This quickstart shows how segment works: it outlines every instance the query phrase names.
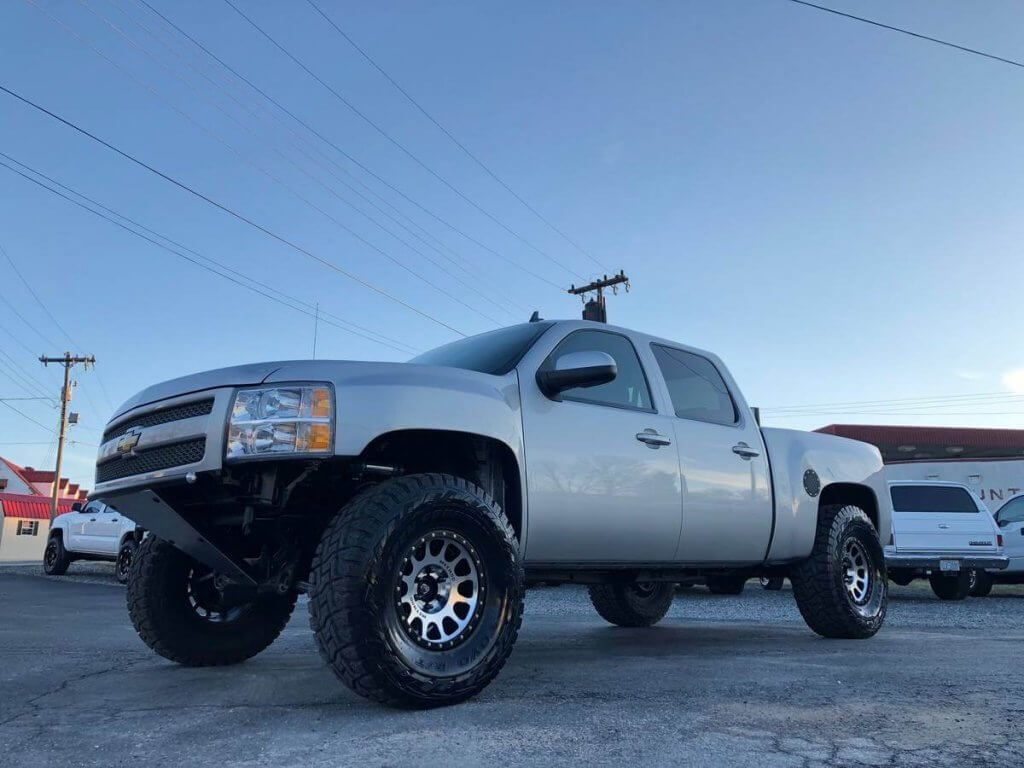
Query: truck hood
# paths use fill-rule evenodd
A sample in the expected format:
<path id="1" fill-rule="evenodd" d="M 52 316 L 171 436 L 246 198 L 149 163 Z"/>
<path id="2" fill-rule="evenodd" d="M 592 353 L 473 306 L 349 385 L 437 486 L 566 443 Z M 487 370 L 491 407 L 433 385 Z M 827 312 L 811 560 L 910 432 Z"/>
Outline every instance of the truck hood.
<path id="1" fill-rule="evenodd" d="M 123 403 L 116 411 L 113 419 L 135 408 L 172 397 L 219 387 L 232 386 L 240 386 L 260 383 L 276 370 L 282 366 L 282 362 L 264 362 L 229 367 L 196 373 L 162 382 L 145 388 Z"/>
<path id="2" fill-rule="evenodd" d="M 277 382 L 320 381 L 331 382 L 338 388 L 348 386 L 370 386 L 389 387 L 411 385 L 469 392 L 507 399 L 505 378 L 462 369 L 404 363 L 327 360 L 293 360 L 255 363 L 205 371 L 170 380 L 145 388 L 121 405 L 114 414 L 114 419 L 135 408 L 166 399 L 216 388 L 246 386 Z"/>

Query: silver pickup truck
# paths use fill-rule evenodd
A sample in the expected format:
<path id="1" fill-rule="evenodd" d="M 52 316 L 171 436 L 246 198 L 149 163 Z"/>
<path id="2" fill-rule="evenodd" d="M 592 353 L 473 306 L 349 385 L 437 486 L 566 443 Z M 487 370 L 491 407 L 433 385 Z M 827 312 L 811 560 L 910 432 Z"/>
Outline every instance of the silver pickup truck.
<path id="1" fill-rule="evenodd" d="M 696 577 L 728 584 L 759 575 L 790 578 L 799 609 L 810 628 L 825 637 L 866 638 L 878 632 L 887 611 L 887 581 L 880 532 L 891 531 L 891 506 L 879 453 L 870 445 L 822 434 L 761 428 L 726 368 L 716 356 L 672 341 L 589 321 L 536 321 L 462 339 L 403 363 L 295 361 L 247 365 L 197 374 L 146 388 L 122 406 L 106 427 L 98 457 L 94 497 L 114 505 L 148 531 L 132 563 L 128 589 L 129 614 L 143 641 L 166 658 L 187 665 L 232 664 L 251 657 L 271 644 L 287 622 L 299 593 L 308 593 L 311 625 L 324 660 L 344 683 L 363 696 L 398 706 L 426 707 L 457 702 L 477 693 L 496 676 L 511 652 L 522 618 L 524 589 L 533 582 L 585 583 L 597 613 L 613 624 L 638 628 L 659 622 L 673 601 L 674 583 Z"/>

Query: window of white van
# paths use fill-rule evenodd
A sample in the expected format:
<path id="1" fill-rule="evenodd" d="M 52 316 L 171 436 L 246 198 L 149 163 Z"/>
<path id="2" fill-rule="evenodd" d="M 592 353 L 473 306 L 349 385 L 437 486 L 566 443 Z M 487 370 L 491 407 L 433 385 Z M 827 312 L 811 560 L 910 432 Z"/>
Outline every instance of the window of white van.
<path id="1" fill-rule="evenodd" d="M 894 511 L 901 512 L 960 513 L 976 513 L 978 509 L 972 496 L 964 488 L 935 486 L 897 486 L 890 487 Z"/>

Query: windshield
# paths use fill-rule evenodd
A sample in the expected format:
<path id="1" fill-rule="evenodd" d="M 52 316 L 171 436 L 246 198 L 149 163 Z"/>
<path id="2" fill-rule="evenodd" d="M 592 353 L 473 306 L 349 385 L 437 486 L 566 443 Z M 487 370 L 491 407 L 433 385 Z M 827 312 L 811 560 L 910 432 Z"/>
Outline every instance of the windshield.
<path id="1" fill-rule="evenodd" d="M 513 326 L 462 339 L 431 350 L 411 359 L 410 363 L 460 368 L 495 375 L 503 375 L 513 368 L 542 333 L 553 325 L 549 322 L 532 322 Z"/>

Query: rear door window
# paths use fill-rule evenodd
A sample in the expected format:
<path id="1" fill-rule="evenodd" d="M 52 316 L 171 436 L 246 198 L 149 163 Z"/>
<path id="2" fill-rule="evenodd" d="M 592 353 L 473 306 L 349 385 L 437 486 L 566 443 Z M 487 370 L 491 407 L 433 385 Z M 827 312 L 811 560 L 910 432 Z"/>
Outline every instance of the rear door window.
<path id="1" fill-rule="evenodd" d="M 977 513 L 978 509 L 974 499 L 967 490 L 961 488 L 934 486 L 906 486 L 891 486 L 891 494 L 894 510 L 898 512 L 959 513 Z"/>
<path id="2" fill-rule="evenodd" d="M 724 425 L 735 425 L 738 420 L 737 409 L 723 378 L 712 362 L 698 355 L 658 344 L 652 344 L 652 350 L 665 380 L 676 417 Z"/>

